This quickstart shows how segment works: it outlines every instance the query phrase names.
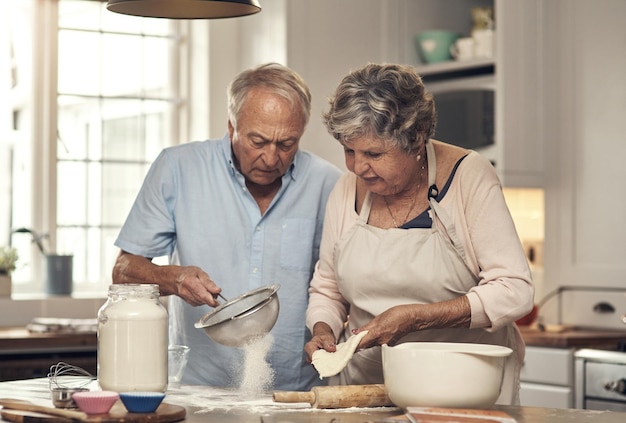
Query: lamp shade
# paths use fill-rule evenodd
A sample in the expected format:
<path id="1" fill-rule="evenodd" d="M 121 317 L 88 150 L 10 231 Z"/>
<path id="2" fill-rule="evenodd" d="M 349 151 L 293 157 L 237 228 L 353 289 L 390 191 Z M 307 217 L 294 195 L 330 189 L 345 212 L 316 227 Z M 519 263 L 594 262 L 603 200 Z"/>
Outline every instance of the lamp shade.
<path id="1" fill-rule="evenodd" d="M 261 11 L 261 7 L 258 0 L 108 0 L 107 5 L 107 9 L 111 11 L 123 14 L 146 17 L 166 18 L 177 19 L 211 19 L 235 17 L 253 14 Z"/>

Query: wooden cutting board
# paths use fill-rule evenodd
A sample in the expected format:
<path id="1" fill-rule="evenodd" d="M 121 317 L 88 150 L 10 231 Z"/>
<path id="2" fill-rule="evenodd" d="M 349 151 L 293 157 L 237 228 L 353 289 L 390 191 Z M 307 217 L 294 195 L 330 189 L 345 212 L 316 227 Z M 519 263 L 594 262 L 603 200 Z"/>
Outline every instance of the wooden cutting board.
<path id="1" fill-rule="evenodd" d="M 154 413 L 129 413 L 119 400 L 111 409 L 108 414 L 91 415 L 81 421 L 91 423 L 169 423 L 180 421 L 184 419 L 186 415 L 186 409 L 180 406 L 166 403 L 161 404 Z M 75 423 L 76 421 L 64 417 L 54 416 L 36 412 L 8 409 L 3 408 L 0 412 L 1 417 L 6 421 L 18 423 Z"/>

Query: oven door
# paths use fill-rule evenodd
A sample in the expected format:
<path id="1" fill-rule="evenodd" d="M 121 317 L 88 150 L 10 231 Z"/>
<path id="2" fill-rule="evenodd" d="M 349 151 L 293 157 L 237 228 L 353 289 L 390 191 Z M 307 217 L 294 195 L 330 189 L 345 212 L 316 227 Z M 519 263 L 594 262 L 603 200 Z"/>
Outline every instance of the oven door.
<path id="1" fill-rule="evenodd" d="M 576 408 L 596 410 L 606 410 L 626 412 L 626 353 L 622 352 L 587 349 L 576 351 L 575 390 L 575 404 Z"/>

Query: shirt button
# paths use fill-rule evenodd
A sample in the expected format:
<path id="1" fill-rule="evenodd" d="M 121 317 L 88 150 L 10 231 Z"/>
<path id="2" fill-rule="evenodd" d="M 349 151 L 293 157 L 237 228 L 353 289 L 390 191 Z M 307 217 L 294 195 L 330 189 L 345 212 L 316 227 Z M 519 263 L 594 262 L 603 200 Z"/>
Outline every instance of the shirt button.
<path id="1" fill-rule="evenodd" d="M 261 227 L 259 226 L 257 226 L 256 229 L 257 232 L 260 232 L 261 231 Z"/>
<path id="2" fill-rule="evenodd" d="M 254 274 L 258 273 L 258 267 L 254 267 L 252 270 L 252 271 Z"/>

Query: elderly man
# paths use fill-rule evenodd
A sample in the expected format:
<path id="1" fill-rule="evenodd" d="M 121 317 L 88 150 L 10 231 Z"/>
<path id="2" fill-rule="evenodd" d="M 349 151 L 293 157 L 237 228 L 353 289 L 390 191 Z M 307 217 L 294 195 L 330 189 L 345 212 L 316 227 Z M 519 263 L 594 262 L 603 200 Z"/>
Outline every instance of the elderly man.
<path id="1" fill-rule="evenodd" d="M 307 85 L 297 73 L 281 65 L 267 64 L 242 72 L 228 88 L 228 132 L 223 139 L 188 143 L 164 149 L 153 164 L 115 244 L 121 249 L 113 270 L 113 283 L 158 283 L 162 295 L 170 295 L 170 343 L 187 345 L 191 348 L 189 362 L 182 381 L 186 384 L 203 384 L 215 386 L 236 386 L 241 383 L 241 369 L 245 358 L 243 349 L 226 347 L 213 342 L 202 330 L 194 328 L 194 323 L 218 304 L 217 293 L 231 298 L 264 285 L 279 283 L 280 314 L 271 334 L 273 341 L 266 358 L 274 374 L 272 388 L 284 390 L 307 390 L 321 381 L 307 360 L 302 347 L 311 337 L 305 326 L 309 282 L 318 257 L 324 211 L 328 195 L 340 175 L 340 170 L 322 159 L 299 149 L 299 143 L 309 119 L 311 97 Z M 160 266 L 152 263 L 151 258 L 169 255 L 171 265 Z"/>

